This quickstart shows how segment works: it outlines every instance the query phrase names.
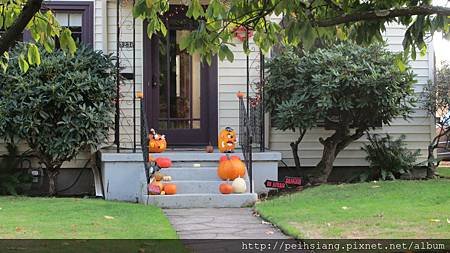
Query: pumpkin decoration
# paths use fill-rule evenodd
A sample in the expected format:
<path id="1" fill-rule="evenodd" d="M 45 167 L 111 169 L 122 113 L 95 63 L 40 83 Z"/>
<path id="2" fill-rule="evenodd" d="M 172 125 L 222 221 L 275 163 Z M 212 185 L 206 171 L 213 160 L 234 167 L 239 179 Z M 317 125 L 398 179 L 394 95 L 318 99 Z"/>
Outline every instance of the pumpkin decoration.
<path id="1" fill-rule="evenodd" d="M 160 153 L 165 151 L 167 147 L 167 143 L 165 137 L 165 135 L 161 135 L 157 133 L 155 133 L 157 132 L 153 129 L 150 130 L 149 139 L 149 152 L 152 153 Z"/>
<path id="2" fill-rule="evenodd" d="M 235 156 L 224 156 L 225 158 L 222 157 L 220 160 L 217 172 L 218 177 L 222 179 L 223 180 L 233 180 L 237 178 L 237 177 L 241 177 L 245 176 L 246 171 L 245 166 L 245 164 L 241 161 L 239 157 Z"/>
<path id="3" fill-rule="evenodd" d="M 160 195 L 166 195 L 165 191 L 161 191 Z"/>
<path id="4" fill-rule="evenodd" d="M 160 189 L 159 185 L 151 183 L 149 184 L 148 185 L 148 193 L 151 195 L 159 195 L 161 193 L 161 189 Z"/>
<path id="5" fill-rule="evenodd" d="M 155 159 L 156 164 L 161 168 L 168 168 L 172 166 L 172 163 L 170 159 L 166 157 L 159 157 Z"/>
<path id="6" fill-rule="evenodd" d="M 244 179 L 240 177 L 239 177 L 235 179 L 234 180 L 232 183 L 233 192 L 236 193 L 242 193 L 246 192 L 247 186 L 246 188 L 246 183 Z"/>
<path id="7" fill-rule="evenodd" d="M 226 127 L 226 128 L 220 131 L 218 141 L 218 147 L 220 152 L 225 153 L 230 153 L 234 152 L 235 147 L 237 140 L 236 136 L 236 132 L 230 127 Z"/>
<path id="8" fill-rule="evenodd" d="M 208 146 L 207 145 L 205 149 L 206 153 L 213 153 L 214 152 L 214 148 L 211 144 L 210 142 Z"/>
<path id="9" fill-rule="evenodd" d="M 219 191 L 223 194 L 229 194 L 233 192 L 233 187 L 228 183 L 223 183 L 219 185 Z"/>
<path id="10" fill-rule="evenodd" d="M 143 92 L 136 92 L 136 98 L 142 99 L 144 95 L 143 96 Z"/>
<path id="11" fill-rule="evenodd" d="M 240 99 L 244 98 L 245 94 L 243 92 L 239 91 L 236 93 L 236 96 Z"/>
<path id="12" fill-rule="evenodd" d="M 163 189 L 166 195 L 172 195 L 176 194 L 177 188 L 175 184 L 165 184 Z"/>

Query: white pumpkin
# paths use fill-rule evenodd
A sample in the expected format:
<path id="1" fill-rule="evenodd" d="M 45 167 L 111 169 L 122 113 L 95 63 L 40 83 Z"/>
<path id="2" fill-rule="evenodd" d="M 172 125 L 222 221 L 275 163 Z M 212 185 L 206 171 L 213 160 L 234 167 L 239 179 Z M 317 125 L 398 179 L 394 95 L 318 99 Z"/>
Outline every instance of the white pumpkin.
<path id="1" fill-rule="evenodd" d="M 232 184 L 233 192 L 236 193 L 242 193 L 246 192 L 247 186 L 246 188 L 246 183 L 244 179 L 240 177 L 239 177 L 234 180 L 233 180 Z"/>

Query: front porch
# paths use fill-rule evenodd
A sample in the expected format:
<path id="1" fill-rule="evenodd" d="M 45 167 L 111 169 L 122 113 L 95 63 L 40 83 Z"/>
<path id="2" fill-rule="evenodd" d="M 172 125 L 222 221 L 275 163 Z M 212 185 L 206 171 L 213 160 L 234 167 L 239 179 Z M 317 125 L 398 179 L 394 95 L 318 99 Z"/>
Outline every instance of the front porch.
<path id="1" fill-rule="evenodd" d="M 148 195 L 146 179 L 142 153 L 135 153 L 127 152 L 115 153 L 115 151 L 103 150 L 98 154 L 101 162 L 101 179 L 105 199 L 135 202 L 147 204 L 153 204 L 161 207 L 170 208 L 209 207 L 240 207 L 253 205 L 257 199 L 257 194 L 265 193 L 269 190 L 264 186 L 265 179 L 278 180 L 278 163 L 281 159 L 281 154 L 277 152 L 253 152 L 252 192 L 248 188 L 250 179 L 247 172 L 245 178 L 247 186 L 247 192 L 240 194 L 234 194 L 224 195 L 219 192 L 219 185 L 224 182 L 217 176 L 218 162 L 223 153 L 207 153 L 201 150 L 176 149 L 157 154 L 151 154 L 155 157 L 167 157 L 171 159 L 173 164 L 170 168 L 162 169 L 161 172 L 172 177 L 172 183 L 177 184 L 177 195 Z M 238 150 L 232 155 L 237 155 L 243 159 L 242 151 Z"/>

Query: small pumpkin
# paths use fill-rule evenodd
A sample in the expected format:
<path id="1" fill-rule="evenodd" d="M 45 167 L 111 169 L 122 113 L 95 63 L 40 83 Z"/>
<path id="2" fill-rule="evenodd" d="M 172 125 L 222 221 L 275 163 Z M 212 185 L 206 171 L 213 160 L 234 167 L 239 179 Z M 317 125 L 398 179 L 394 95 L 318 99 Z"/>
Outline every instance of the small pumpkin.
<path id="1" fill-rule="evenodd" d="M 165 138 L 165 135 L 161 135 L 157 133 L 155 133 L 157 132 L 153 129 L 150 130 L 149 139 L 149 152 L 152 153 L 160 153 L 165 151 L 167 147 L 167 142 Z"/>
<path id="2" fill-rule="evenodd" d="M 177 188 L 175 184 L 168 183 L 170 184 L 165 184 L 163 189 L 166 195 L 172 195 L 176 194 Z"/>
<path id="3" fill-rule="evenodd" d="M 213 153 L 214 152 L 214 148 L 210 143 L 207 147 L 206 145 L 205 151 L 208 153 Z"/>
<path id="4" fill-rule="evenodd" d="M 159 157 L 155 159 L 156 164 L 161 168 L 168 168 L 172 166 L 172 162 L 169 158 L 165 157 Z"/>
<path id="5" fill-rule="evenodd" d="M 231 194 L 233 191 L 233 186 L 228 183 L 221 183 L 219 186 L 219 191 L 223 194 Z"/>
<path id="6" fill-rule="evenodd" d="M 237 177 L 232 183 L 233 192 L 236 193 L 242 193 L 246 192 L 247 186 L 246 188 L 246 183 L 244 179 L 240 177 Z"/>
<path id="7" fill-rule="evenodd" d="M 236 143 L 237 142 L 236 133 L 231 127 L 226 127 L 226 128 L 222 130 L 219 134 L 218 143 L 218 148 L 220 152 L 225 153 L 230 153 L 234 152 Z"/>
<path id="8" fill-rule="evenodd" d="M 160 195 L 166 195 L 165 191 L 161 191 Z"/>
<path id="9" fill-rule="evenodd" d="M 236 93 L 236 95 L 239 99 L 244 98 L 244 94 L 245 95 L 243 92 L 239 91 Z"/>

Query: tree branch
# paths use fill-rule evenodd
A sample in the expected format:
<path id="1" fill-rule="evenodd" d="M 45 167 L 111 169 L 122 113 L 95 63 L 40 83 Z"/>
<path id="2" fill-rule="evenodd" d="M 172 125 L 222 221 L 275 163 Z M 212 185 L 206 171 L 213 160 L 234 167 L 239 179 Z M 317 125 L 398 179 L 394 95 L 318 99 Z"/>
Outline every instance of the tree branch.
<path id="1" fill-rule="evenodd" d="M 320 27 L 327 27 L 347 23 L 362 21 L 369 21 L 382 20 L 391 18 L 408 16 L 421 15 L 431 15 L 436 14 L 442 16 L 450 16 L 450 8 L 443 7 L 437 6 L 411 6 L 413 7 L 408 7 L 392 9 L 381 10 L 363 11 L 347 14 L 340 15 L 333 18 L 321 20 L 310 20 L 315 24 Z"/>
<path id="2" fill-rule="evenodd" d="M 26 27 L 27 25 L 37 12 L 40 10 L 43 0 L 29 0 L 26 4 L 22 10 L 20 14 L 11 26 L 5 32 L 0 39 L 0 55 L 9 50 L 9 48 L 13 46 L 15 42 Z"/>

